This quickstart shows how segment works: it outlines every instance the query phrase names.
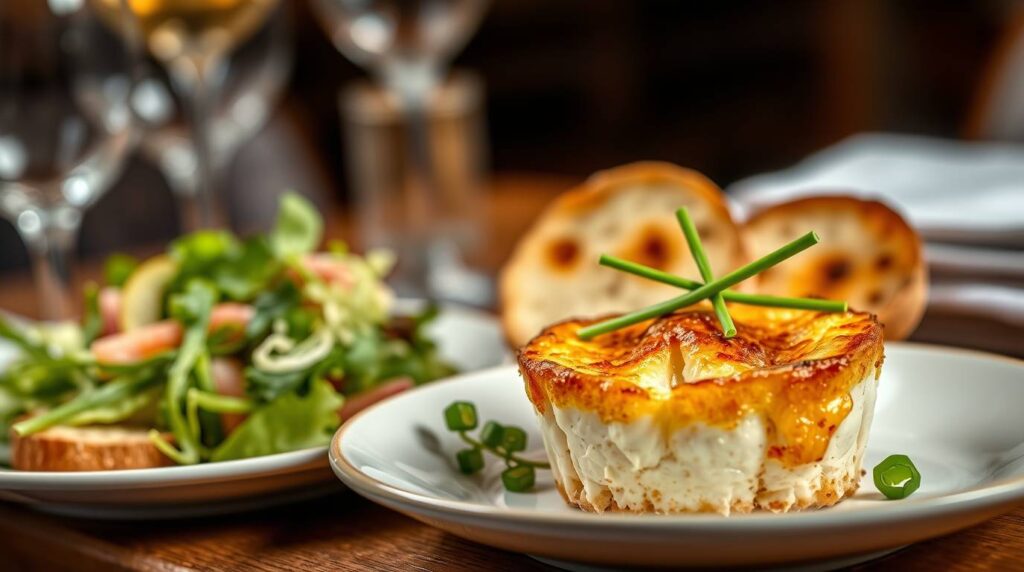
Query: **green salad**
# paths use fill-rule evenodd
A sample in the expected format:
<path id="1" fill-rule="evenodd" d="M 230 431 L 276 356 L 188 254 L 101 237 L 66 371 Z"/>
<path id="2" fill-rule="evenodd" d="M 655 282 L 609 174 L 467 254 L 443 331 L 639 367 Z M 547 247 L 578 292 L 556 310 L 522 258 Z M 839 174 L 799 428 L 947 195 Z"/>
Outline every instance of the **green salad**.
<path id="1" fill-rule="evenodd" d="M 283 195 L 275 227 L 267 234 L 243 240 L 225 231 L 200 231 L 171 242 L 166 253 L 141 261 L 120 254 L 109 258 L 103 284 L 86 287 L 82 322 L 19 325 L 0 317 L 0 336 L 20 348 L 19 356 L 0 373 L 0 441 L 29 436 L 56 426 L 125 426 L 149 428 L 149 439 L 161 452 L 179 465 L 237 459 L 326 445 L 342 419 L 346 397 L 371 395 L 388 383 L 419 384 L 453 373 L 423 329 L 437 312 L 431 307 L 417 316 L 392 317 L 393 295 L 382 280 L 395 261 L 386 251 L 357 256 L 338 243 L 318 253 L 324 223 L 312 205 L 296 194 Z"/>

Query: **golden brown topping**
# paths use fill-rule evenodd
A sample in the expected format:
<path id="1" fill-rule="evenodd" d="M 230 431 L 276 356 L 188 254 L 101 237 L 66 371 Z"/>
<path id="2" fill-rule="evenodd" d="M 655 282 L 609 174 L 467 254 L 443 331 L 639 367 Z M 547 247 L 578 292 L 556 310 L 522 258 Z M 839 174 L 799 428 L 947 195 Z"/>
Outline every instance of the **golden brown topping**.
<path id="1" fill-rule="evenodd" d="M 770 455 L 790 465 L 820 460 L 834 431 L 852 408 L 851 388 L 880 366 L 882 355 L 882 328 L 871 314 L 853 312 L 828 314 L 796 310 L 732 306 L 738 336 L 728 339 L 722 337 L 713 313 L 704 309 L 681 312 L 583 341 L 574 332 L 593 321 L 572 320 L 549 327 L 519 351 L 519 362 L 531 400 L 541 410 L 548 401 L 558 406 L 572 406 L 598 413 L 605 422 L 627 422 L 649 414 L 667 429 L 698 422 L 730 428 L 749 413 L 762 414 L 776 430 Z"/>

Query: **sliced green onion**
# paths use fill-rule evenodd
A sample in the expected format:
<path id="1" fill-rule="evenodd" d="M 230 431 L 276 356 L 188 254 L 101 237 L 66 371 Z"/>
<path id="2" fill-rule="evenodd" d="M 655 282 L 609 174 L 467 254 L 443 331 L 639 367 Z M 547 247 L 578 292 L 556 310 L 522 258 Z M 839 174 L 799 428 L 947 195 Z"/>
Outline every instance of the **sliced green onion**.
<path id="1" fill-rule="evenodd" d="M 699 272 L 705 283 L 711 282 L 713 278 L 712 270 L 695 225 L 684 207 L 676 211 L 677 219 L 687 241 L 690 250 Z M 736 328 L 727 308 L 721 292 L 715 294 L 710 298 L 717 317 L 722 327 L 724 338 L 733 338 L 736 334 Z"/>
<path id="2" fill-rule="evenodd" d="M 532 488 L 535 483 L 535 471 L 534 467 L 526 465 L 521 465 L 509 468 L 502 472 L 501 479 L 504 486 L 507 490 L 514 492 L 523 492 Z"/>
<path id="3" fill-rule="evenodd" d="M 887 457 L 873 469 L 873 478 L 876 488 L 887 498 L 891 500 L 903 499 L 911 495 L 920 487 L 921 479 L 920 473 L 908 456 L 900 454 L 895 454 Z"/>
<path id="4" fill-rule="evenodd" d="M 448 429 L 452 431 L 465 431 L 474 429 L 477 425 L 477 415 L 475 407 L 473 403 L 463 401 L 459 402 L 454 402 L 444 410 L 444 417 Z"/>
<path id="5" fill-rule="evenodd" d="M 456 457 L 459 468 L 462 473 L 469 475 L 474 474 L 482 469 L 484 465 L 484 460 L 482 452 L 476 448 L 469 448 L 458 451 Z"/>
<path id="6" fill-rule="evenodd" d="M 732 290 L 725 290 L 721 292 L 726 301 L 747 305 L 775 307 L 828 312 L 846 312 L 849 308 L 845 301 L 795 297 L 785 297 L 737 292 Z M 606 254 L 600 256 L 600 264 L 609 267 L 666 284 L 689 290 L 694 290 L 704 285 L 703 283 L 685 278 L 644 265 Z"/>
<path id="7" fill-rule="evenodd" d="M 524 430 L 518 427 L 511 426 L 504 428 L 501 443 L 501 447 L 507 452 L 512 453 L 522 451 L 526 449 L 527 441 L 527 436 Z"/>
<path id="8" fill-rule="evenodd" d="M 501 445 L 505 431 L 503 427 L 499 423 L 492 421 L 488 421 L 481 430 L 480 435 L 480 440 L 483 445 L 489 448 L 494 448 Z"/>
<path id="9" fill-rule="evenodd" d="M 764 270 L 773 266 L 818 243 L 821 239 L 813 232 L 809 232 L 784 246 L 750 263 L 696 289 L 691 292 L 639 310 L 580 329 L 576 335 L 585 340 L 641 322 L 667 314 L 679 309 L 692 305 L 751 277 Z"/>

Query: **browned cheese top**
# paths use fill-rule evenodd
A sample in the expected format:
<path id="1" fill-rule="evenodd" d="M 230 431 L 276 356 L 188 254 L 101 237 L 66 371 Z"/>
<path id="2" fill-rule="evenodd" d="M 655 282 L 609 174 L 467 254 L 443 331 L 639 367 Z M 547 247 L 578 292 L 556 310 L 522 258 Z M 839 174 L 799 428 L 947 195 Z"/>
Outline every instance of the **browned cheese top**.
<path id="1" fill-rule="evenodd" d="M 835 430 L 852 409 L 851 389 L 871 372 L 878 376 L 883 358 L 882 328 L 873 315 L 860 312 L 830 313 L 733 305 L 729 308 L 738 330 L 735 338 L 725 339 L 715 315 L 706 309 L 682 311 L 587 340 L 579 339 L 576 333 L 582 327 L 605 318 L 567 321 L 548 327 L 519 351 L 518 359 L 530 399 L 541 412 L 550 403 L 597 413 L 605 423 L 628 422 L 643 416 L 653 416 L 666 433 L 695 422 L 730 429 L 751 412 L 763 416 L 770 431 L 769 455 L 790 466 L 821 460 Z"/>

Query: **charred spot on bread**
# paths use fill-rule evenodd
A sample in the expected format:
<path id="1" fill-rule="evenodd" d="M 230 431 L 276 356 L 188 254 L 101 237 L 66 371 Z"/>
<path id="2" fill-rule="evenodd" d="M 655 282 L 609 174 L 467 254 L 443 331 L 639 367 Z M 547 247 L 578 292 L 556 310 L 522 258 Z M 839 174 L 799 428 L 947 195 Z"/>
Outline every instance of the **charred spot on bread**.
<path id="1" fill-rule="evenodd" d="M 752 258 L 766 254 L 773 246 L 796 237 L 788 233 L 811 228 L 820 235 L 822 254 L 793 258 L 756 277 L 757 289 L 760 293 L 783 296 L 817 296 L 846 300 L 852 305 L 866 308 L 877 313 L 889 339 L 904 339 L 911 333 L 923 315 L 927 297 L 927 277 L 920 238 L 899 214 L 880 202 L 849 197 L 830 195 L 804 198 L 768 207 L 754 214 L 744 226 L 745 243 Z"/>
<path id="2" fill-rule="evenodd" d="M 657 269 L 664 270 L 668 268 L 670 262 L 674 259 L 675 253 L 672 244 L 673 237 L 667 234 L 665 229 L 655 224 L 648 224 L 640 232 L 633 243 L 626 248 L 623 253 L 625 258 Z"/>
<path id="3" fill-rule="evenodd" d="M 552 268 L 558 271 L 565 271 L 572 268 L 578 262 L 580 249 L 578 243 L 573 239 L 565 237 L 556 240 L 552 242 L 548 250 L 548 260 Z"/>
<path id="4" fill-rule="evenodd" d="M 840 256 L 836 256 L 826 261 L 823 265 L 824 284 L 832 285 L 841 281 L 848 277 L 851 272 L 851 263 L 844 257 Z"/>

